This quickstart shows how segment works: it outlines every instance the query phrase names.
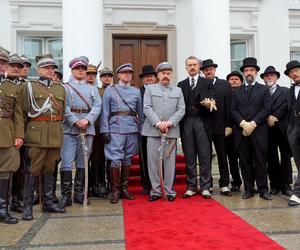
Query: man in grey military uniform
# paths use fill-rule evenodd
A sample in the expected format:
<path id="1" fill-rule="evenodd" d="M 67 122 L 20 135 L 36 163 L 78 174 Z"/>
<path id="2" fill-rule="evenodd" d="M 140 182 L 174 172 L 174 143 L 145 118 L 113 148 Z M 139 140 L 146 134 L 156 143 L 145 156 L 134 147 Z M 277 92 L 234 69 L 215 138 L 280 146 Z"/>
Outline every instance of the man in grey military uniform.
<path id="1" fill-rule="evenodd" d="M 162 194 L 160 185 L 159 168 L 159 153 L 158 149 L 161 142 L 161 134 L 166 134 L 169 142 L 164 151 L 164 155 L 165 157 L 163 161 L 164 171 L 164 185 L 168 200 L 173 202 L 175 199 L 176 193 L 173 189 L 173 184 L 175 175 L 176 153 L 176 140 L 180 137 L 179 126 L 180 120 L 184 117 L 185 111 L 185 104 L 183 95 L 181 89 L 171 84 L 172 70 L 171 64 L 167 62 L 162 62 L 157 67 L 159 83 L 150 85 L 147 86 L 144 97 L 144 112 L 146 119 L 143 128 L 142 135 L 147 137 L 147 147 L 149 175 L 152 187 L 150 194 L 149 201 L 155 201 L 161 198 Z"/>
<path id="2" fill-rule="evenodd" d="M 100 132 L 104 135 L 105 149 L 105 155 L 107 159 L 111 161 L 110 169 L 111 187 L 112 191 L 110 201 L 113 204 L 118 202 L 120 197 L 127 199 L 134 199 L 136 198 L 127 191 L 128 183 L 129 171 L 131 164 L 131 158 L 139 152 L 138 133 L 141 133 L 143 119 L 141 95 L 139 89 L 129 85 L 130 84 L 134 70 L 132 64 L 127 63 L 118 67 L 116 71 L 119 79 L 118 84 L 112 84 L 106 88 L 103 98 L 103 103 L 100 121 Z"/>
<path id="3" fill-rule="evenodd" d="M 75 161 L 76 170 L 74 184 L 74 203 L 83 204 L 84 196 L 84 184 L 85 172 L 84 153 L 79 135 L 84 132 L 85 136 L 85 139 L 88 150 L 88 158 L 91 152 L 93 139 L 95 132 L 94 123 L 99 115 L 101 110 L 101 101 L 97 87 L 86 83 L 86 74 L 87 66 L 89 61 L 87 57 L 81 56 L 70 61 L 69 66 L 72 73 L 69 82 L 64 84 L 66 92 L 66 106 L 64 122 L 64 141 L 61 153 L 61 166 L 60 170 L 61 176 L 61 189 L 62 197 L 61 204 L 66 207 L 72 205 L 71 197 L 72 183 L 72 170 L 73 162 Z"/>

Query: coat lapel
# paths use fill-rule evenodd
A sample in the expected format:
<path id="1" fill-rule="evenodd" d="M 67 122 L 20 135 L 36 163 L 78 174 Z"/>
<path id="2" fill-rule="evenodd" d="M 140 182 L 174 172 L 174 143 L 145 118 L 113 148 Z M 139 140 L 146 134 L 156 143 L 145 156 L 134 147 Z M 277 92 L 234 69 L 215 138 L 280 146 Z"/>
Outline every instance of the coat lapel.
<path id="1" fill-rule="evenodd" d="M 251 103 L 255 98 L 257 95 L 257 93 L 259 89 L 258 83 L 256 81 L 252 89 L 249 100 L 249 104 L 251 104 Z"/>

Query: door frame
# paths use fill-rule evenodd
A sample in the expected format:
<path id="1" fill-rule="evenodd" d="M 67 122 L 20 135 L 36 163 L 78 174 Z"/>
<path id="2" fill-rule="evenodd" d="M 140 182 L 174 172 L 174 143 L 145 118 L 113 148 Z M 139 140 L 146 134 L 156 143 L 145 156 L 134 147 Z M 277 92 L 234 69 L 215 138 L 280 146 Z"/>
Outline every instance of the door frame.
<path id="1" fill-rule="evenodd" d="M 105 66 L 112 68 L 113 64 L 113 36 L 127 36 L 144 37 L 166 36 L 167 56 L 167 60 L 172 64 L 174 72 L 176 72 L 177 65 L 176 64 L 176 30 L 175 25 L 158 25 L 157 23 L 149 22 L 124 22 L 120 25 L 106 24 L 104 26 L 104 58 Z M 177 82 L 176 75 L 178 74 L 173 74 L 173 82 Z"/>

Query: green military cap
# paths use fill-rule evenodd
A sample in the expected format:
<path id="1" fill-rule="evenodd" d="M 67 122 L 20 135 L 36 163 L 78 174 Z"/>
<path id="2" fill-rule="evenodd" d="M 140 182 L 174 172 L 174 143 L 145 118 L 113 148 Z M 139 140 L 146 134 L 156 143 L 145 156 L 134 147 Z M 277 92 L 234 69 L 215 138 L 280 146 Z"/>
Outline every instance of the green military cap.
<path id="1" fill-rule="evenodd" d="M 18 55 L 17 54 L 13 54 L 9 56 L 9 59 L 8 64 L 17 64 L 21 66 L 22 67 L 24 67 L 22 58 Z"/>
<path id="2" fill-rule="evenodd" d="M 28 66 L 31 67 L 31 63 L 29 59 L 24 55 L 21 56 L 21 57 L 23 61 L 23 65 L 26 64 L 30 65 Z"/>
<path id="3" fill-rule="evenodd" d="M 99 71 L 100 75 L 100 77 L 104 75 L 109 75 L 113 76 L 113 71 L 107 67 L 105 67 Z"/>
<path id="4" fill-rule="evenodd" d="M 10 52 L 4 48 L 0 46 L 0 60 L 4 61 L 8 63 L 9 61 L 9 56 Z"/>
<path id="5" fill-rule="evenodd" d="M 55 66 L 53 67 L 57 68 L 57 65 L 56 65 L 52 54 L 44 54 L 42 55 L 36 56 L 36 59 L 37 67 L 42 68 L 42 67 L 51 66 Z"/>

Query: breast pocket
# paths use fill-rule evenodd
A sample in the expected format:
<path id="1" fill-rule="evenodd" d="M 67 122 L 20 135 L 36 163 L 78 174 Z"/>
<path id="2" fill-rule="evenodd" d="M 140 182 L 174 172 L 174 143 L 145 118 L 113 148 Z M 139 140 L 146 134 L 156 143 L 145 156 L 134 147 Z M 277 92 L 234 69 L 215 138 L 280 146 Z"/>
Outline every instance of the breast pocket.
<path id="1" fill-rule="evenodd" d="M 4 106 L 7 107 L 5 108 L 10 110 L 6 110 L 8 111 L 12 111 L 12 109 L 16 100 L 18 97 L 19 96 L 15 93 L 6 93 L 5 95 L 4 102 Z"/>
<path id="2" fill-rule="evenodd" d="M 170 108 L 174 108 L 177 107 L 177 104 L 179 100 L 179 93 L 171 93 L 169 97 L 169 102 Z"/>
<path id="3" fill-rule="evenodd" d="M 41 132 L 42 134 L 41 128 L 36 126 L 37 125 L 30 125 L 29 127 L 28 125 L 25 135 L 25 141 L 26 143 L 35 144 L 40 144 L 41 142 Z"/>

